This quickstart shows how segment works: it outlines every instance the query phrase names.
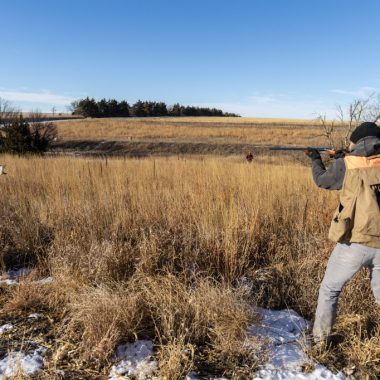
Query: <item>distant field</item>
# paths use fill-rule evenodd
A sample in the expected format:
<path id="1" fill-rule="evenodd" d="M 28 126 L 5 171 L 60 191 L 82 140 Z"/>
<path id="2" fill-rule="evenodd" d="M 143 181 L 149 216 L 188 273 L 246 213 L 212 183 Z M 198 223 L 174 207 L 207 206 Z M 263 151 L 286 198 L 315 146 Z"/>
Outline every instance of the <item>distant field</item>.
<path id="1" fill-rule="evenodd" d="M 213 124 L 224 125 L 245 124 L 258 126 L 262 125 L 283 126 L 303 126 L 318 125 L 318 121 L 314 120 L 277 118 L 263 118 L 241 117 L 146 117 L 138 118 L 132 117 L 134 118 L 108 118 L 98 119 L 86 118 L 82 120 L 85 124 L 104 121 L 113 123 L 114 122 L 123 122 L 132 123 L 139 122 L 143 123 L 172 124 Z M 68 114 L 68 119 L 77 116 Z"/>
<path id="2" fill-rule="evenodd" d="M 82 117 L 77 115 L 73 115 L 70 113 L 41 113 L 41 117 L 42 116 L 47 119 L 55 120 L 70 119 L 79 119 Z M 31 113 L 29 112 L 23 112 L 22 114 L 25 119 L 28 119 L 31 115 Z"/>
<path id="3" fill-rule="evenodd" d="M 317 121 L 305 120 L 214 117 L 186 117 L 182 118 L 141 118 L 119 119 L 89 119 L 57 122 L 60 142 L 69 141 L 73 143 L 80 141 L 87 143 L 91 141 L 110 141 L 123 146 L 120 150 L 127 152 L 146 149 L 156 152 L 170 153 L 171 149 L 175 153 L 218 153 L 219 150 L 226 151 L 230 154 L 237 153 L 255 146 L 282 145 L 290 146 L 301 145 L 322 145 L 326 144 L 321 128 Z M 76 148 L 80 147 L 77 143 Z"/>

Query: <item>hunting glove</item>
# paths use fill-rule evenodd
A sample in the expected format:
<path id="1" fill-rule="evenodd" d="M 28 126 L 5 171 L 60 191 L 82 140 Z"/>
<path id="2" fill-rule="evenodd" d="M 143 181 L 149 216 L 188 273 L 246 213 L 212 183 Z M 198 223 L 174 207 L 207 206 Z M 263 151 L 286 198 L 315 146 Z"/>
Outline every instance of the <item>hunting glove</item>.
<path id="1" fill-rule="evenodd" d="M 334 158 L 336 159 L 340 158 L 344 158 L 347 152 L 346 150 L 337 150 L 336 152 L 335 150 Z"/>
<path id="2" fill-rule="evenodd" d="M 312 159 L 312 160 L 319 159 L 321 158 L 320 154 L 318 150 L 313 148 L 308 148 L 306 151 L 306 155 Z"/>

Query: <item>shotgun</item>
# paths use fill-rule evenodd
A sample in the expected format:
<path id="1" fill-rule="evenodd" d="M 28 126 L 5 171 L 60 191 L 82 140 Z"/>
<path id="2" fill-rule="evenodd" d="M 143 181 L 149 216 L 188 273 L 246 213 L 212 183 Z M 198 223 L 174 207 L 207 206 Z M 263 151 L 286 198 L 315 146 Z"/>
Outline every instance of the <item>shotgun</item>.
<path id="1" fill-rule="evenodd" d="M 341 150 L 337 151 L 334 150 L 330 148 L 324 147 L 286 147 L 280 146 L 278 147 L 270 147 L 269 149 L 273 151 L 302 151 L 306 152 L 313 149 L 317 150 L 320 152 L 325 152 L 330 157 L 335 157 L 337 153 L 344 154 L 347 152 Z"/>
<path id="2" fill-rule="evenodd" d="M 332 151 L 331 148 L 321 147 L 286 147 L 281 146 L 277 147 L 271 147 L 270 150 L 279 151 L 307 151 L 313 149 L 317 150 L 321 152 Z"/>

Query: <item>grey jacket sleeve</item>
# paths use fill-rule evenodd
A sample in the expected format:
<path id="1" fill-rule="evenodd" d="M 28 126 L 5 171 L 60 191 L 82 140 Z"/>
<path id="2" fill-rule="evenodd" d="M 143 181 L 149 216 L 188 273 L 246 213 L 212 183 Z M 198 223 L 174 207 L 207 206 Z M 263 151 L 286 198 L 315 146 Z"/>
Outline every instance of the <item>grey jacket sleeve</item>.
<path id="1" fill-rule="evenodd" d="M 343 158 L 339 158 L 334 161 L 327 169 L 320 158 L 312 160 L 312 172 L 314 181 L 318 187 L 325 189 L 332 190 L 339 190 L 342 188 L 346 170 L 346 166 Z"/>

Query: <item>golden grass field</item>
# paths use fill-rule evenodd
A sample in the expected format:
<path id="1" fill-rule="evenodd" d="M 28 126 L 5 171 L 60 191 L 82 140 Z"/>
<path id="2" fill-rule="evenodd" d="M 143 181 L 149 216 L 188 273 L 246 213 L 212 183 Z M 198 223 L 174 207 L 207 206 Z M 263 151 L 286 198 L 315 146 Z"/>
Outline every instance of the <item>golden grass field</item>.
<path id="1" fill-rule="evenodd" d="M 69 122 L 57 122 L 59 137 L 64 140 L 77 139 L 105 139 L 133 141 L 147 140 L 185 142 L 200 142 L 213 144 L 222 143 L 240 143 L 264 145 L 293 144 L 319 144 L 323 142 L 318 122 L 301 120 L 280 119 L 235 118 L 227 117 L 171 117 L 167 118 L 140 118 L 118 119 L 86 119 Z"/>
<path id="2" fill-rule="evenodd" d="M 0 161 L 7 164 L 8 175 L 0 177 L 0 264 L 3 269 L 31 264 L 35 270 L 16 287 L 0 287 L 0 324 L 13 320 L 23 321 L 30 312 L 43 312 L 47 317 L 33 330 L 29 325 L 3 336 L 0 350 L 10 349 L 26 339 L 43 342 L 49 349 L 42 378 L 58 379 L 55 370 L 64 369 L 69 378 L 94 379 L 109 372 L 114 350 L 118 343 L 137 339 L 152 339 L 156 345 L 160 377 L 167 379 L 182 379 L 191 369 L 200 372 L 205 368 L 216 375 L 236 379 L 244 379 L 265 360 L 264 348 L 257 342 L 255 351 L 249 350 L 243 343 L 247 326 L 258 318 L 251 310 L 254 305 L 273 308 L 292 308 L 306 318 L 313 319 L 318 290 L 333 243 L 327 241 L 327 232 L 337 201 L 337 193 L 320 190 L 313 183 L 309 167 L 283 156 L 261 157 L 249 164 L 236 157 L 189 156 L 134 158 L 17 157 L 2 155 Z M 341 342 L 333 347 L 314 349 L 311 353 L 317 360 L 331 368 L 341 369 L 354 367 L 357 378 L 377 379 L 380 373 L 380 311 L 371 294 L 367 272 L 362 272 L 346 287 L 341 296 L 336 330 Z M 102 122 L 122 134 L 127 127 L 139 138 L 150 135 L 198 138 L 216 133 L 218 128 L 190 125 L 178 130 L 177 121 L 163 122 L 161 131 L 149 132 L 149 121 L 86 121 L 59 124 L 60 138 L 115 138 L 109 130 L 102 130 Z M 303 127 L 283 127 L 292 137 L 293 144 L 302 144 L 310 129 Z M 47 275 L 54 277 L 52 284 L 40 286 L 32 280 Z M 248 127 L 246 133 L 252 141 L 260 135 L 260 127 Z M 223 125 L 220 130 L 227 130 L 226 140 L 241 132 Z M 272 128 L 265 138 L 281 141 Z"/>

